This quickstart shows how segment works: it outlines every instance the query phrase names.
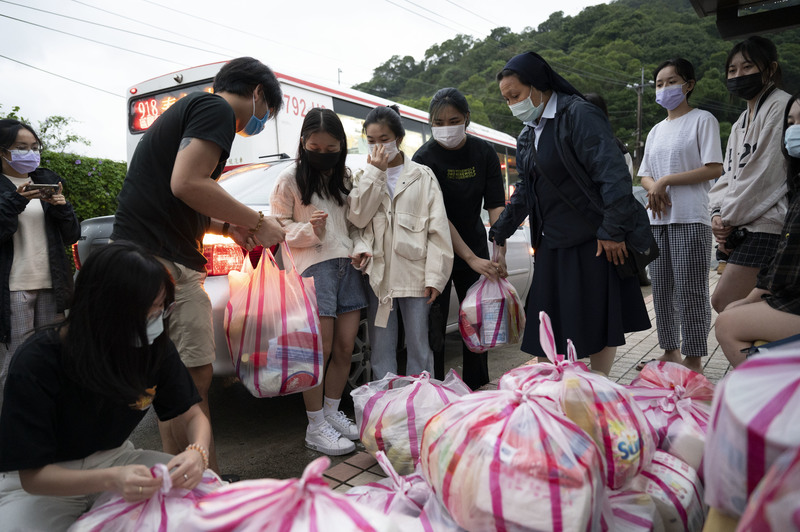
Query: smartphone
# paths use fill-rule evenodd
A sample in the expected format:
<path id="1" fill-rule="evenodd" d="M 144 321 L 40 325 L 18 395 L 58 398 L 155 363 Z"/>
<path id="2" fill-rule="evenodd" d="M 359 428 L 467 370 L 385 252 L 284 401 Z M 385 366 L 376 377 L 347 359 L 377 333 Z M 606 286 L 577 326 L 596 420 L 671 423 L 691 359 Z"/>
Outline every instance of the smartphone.
<path id="1" fill-rule="evenodd" d="M 36 190 L 40 190 L 40 197 L 45 198 L 49 198 L 58 192 L 59 186 L 58 184 L 28 184 L 25 189 L 27 191 Z"/>

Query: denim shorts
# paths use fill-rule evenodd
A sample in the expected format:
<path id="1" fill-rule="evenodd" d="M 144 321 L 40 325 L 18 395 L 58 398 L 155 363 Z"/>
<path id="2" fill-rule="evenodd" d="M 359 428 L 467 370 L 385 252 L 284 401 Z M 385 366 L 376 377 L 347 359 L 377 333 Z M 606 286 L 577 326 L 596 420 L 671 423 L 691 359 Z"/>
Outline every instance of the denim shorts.
<path id="1" fill-rule="evenodd" d="M 350 258 L 337 258 L 321 262 L 310 266 L 302 273 L 302 277 L 313 277 L 316 291 L 319 317 L 335 317 L 342 314 L 367 307 L 367 300 L 365 290 L 365 278 L 360 271 L 352 267 Z"/>

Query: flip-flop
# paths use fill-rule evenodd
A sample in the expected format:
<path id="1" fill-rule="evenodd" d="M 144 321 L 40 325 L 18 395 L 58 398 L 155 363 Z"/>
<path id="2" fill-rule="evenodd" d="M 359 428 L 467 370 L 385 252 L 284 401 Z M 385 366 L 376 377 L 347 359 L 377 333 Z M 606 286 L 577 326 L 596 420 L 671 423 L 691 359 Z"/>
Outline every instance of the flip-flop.
<path id="1" fill-rule="evenodd" d="M 660 360 L 657 358 L 652 358 L 646 361 L 641 361 L 638 365 L 637 363 L 636 369 L 637 371 L 641 371 L 647 363 Z"/>

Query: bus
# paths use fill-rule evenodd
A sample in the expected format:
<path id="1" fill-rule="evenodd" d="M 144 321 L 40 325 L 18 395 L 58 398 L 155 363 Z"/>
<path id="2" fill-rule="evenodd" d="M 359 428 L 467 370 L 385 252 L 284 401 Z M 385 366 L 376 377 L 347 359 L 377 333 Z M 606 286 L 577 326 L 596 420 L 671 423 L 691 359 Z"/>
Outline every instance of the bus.
<path id="1" fill-rule="evenodd" d="M 275 72 L 283 90 L 284 107 L 275 120 L 270 120 L 263 133 L 252 137 L 236 136 L 225 170 L 278 157 L 294 157 L 298 146 L 302 122 L 309 109 L 316 107 L 332 109 L 341 119 L 347 135 L 348 153 L 367 153 L 367 144 L 362 132 L 365 119 L 370 110 L 376 106 L 397 104 L 391 101 L 349 88 L 327 86 L 301 77 Z M 217 62 L 167 74 L 139 83 L 129 88 L 127 99 L 127 157 L 129 162 L 142 135 L 161 114 L 179 99 L 194 91 L 212 92 L 213 78 L 225 62 Z M 506 199 L 510 196 L 510 189 L 517 180 L 516 163 L 516 139 L 508 134 L 472 122 L 466 132 L 490 143 L 496 151 L 504 175 Z M 411 157 L 431 136 L 427 112 L 398 104 L 406 133 L 402 150 Z"/>

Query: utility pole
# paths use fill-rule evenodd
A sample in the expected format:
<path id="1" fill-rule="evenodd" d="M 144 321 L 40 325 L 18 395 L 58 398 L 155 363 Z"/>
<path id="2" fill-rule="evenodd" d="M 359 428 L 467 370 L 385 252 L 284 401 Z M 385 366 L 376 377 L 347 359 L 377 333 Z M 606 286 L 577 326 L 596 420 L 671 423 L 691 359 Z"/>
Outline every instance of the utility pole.
<path id="1" fill-rule="evenodd" d="M 643 92 L 644 88 L 653 85 L 653 81 L 644 82 L 644 66 L 641 69 L 641 83 L 630 84 L 626 85 L 627 88 L 636 90 L 637 94 L 637 123 L 635 149 L 633 154 L 634 168 L 638 168 L 641 163 L 643 156 L 642 127 L 642 110 Z"/>

